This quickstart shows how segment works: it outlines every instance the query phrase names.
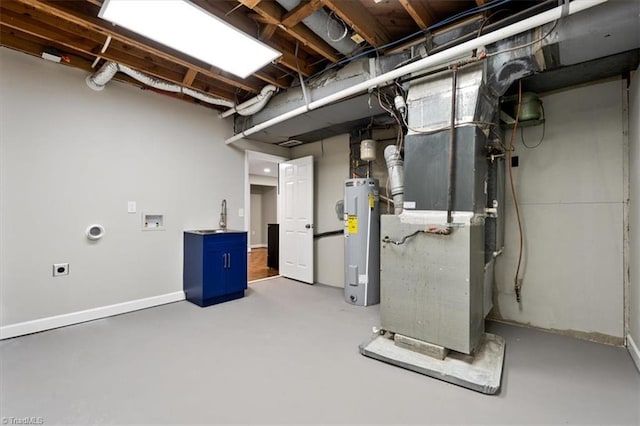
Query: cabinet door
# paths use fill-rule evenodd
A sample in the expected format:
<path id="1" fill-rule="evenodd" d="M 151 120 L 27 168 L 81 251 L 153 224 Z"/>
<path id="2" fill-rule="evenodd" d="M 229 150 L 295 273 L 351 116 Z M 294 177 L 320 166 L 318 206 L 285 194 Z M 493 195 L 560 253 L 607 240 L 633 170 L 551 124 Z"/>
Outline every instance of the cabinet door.
<path id="1" fill-rule="evenodd" d="M 247 254 L 246 245 L 238 244 L 234 244 L 227 247 L 228 259 L 226 274 L 226 287 L 228 293 L 232 293 L 247 289 Z"/>
<path id="2" fill-rule="evenodd" d="M 227 250 L 218 246 L 210 246 L 205 248 L 203 270 L 203 298 L 208 298 L 222 295 L 227 293 L 225 286 L 227 271 L 225 267 L 226 263 Z"/>

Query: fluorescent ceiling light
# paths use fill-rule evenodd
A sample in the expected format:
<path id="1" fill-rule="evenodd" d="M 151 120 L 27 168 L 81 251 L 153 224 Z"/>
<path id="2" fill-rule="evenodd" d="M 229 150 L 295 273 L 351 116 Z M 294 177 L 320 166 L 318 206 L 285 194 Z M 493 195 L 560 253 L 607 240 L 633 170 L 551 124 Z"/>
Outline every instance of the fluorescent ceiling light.
<path id="1" fill-rule="evenodd" d="M 248 76 L 280 56 L 279 52 L 238 30 L 195 5 L 185 0 L 105 0 L 99 13 L 100 17 L 144 36 L 243 78 Z"/>
<path id="2" fill-rule="evenodd" d="M 266 173 L 270 173 L 271 171 L 271 169 L 269 168 L 264 168 L 264 172 Z"/>

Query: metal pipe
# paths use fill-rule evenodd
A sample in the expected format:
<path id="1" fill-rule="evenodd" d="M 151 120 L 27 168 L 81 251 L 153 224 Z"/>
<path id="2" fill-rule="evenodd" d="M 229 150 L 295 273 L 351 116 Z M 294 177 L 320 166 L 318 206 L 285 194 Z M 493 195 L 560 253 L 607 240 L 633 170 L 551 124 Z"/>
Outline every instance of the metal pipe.
<path id="1" fill-rule="evenodd" d="M 237 134 L 225 140 L 225 144 L 230 144 L 272 126 L 310 111 L 368 90 L 379 85 L 385 85 L 399 77 L 449 62 L 484 46 L 556 20 L 561 18 L 563 13 L 563 5 L 554 8 L 490 33 L 481 36 L 433 55 L 391 71 L 322 98 L 256 125 Z M 569 3 L 568 16 L 607 2 L 609 0 L 582 0 Z"/>
<path id="2" fill-rule="evenodd" d="M 226 199 L 223 199 L 221 205 L 221 210 L 219 223 L 219 227 L 222 229 L 226 229 L 227 227 L 227 206 Z"/>
<path id="3" fill-rule="evenodd" d="M 453 223 L 453 219 L 452 214 L 454 206 L 455 189 L 456 157 L 456 130 L 455 126 L 456 116 L 457 75 L 458 73 L 458 68 L 454 66 L 452 70 L 451 109 L 450 126 L 449 160 L 449 172 L 447 188 L 447 224 L 450 225 Z"/>
<path id="4" fill-rule="evenodd" d="M 387 166 L 389 178 L 390 192 L 393 199 L 394 209 L 394 214 L 401 214 L 403 209 L 404 188 L 403 184 L 404 178 L 404 172 L 403 161 L 397 147 L 394 145 L 388 145 L 384 151 L 384 155 Z"/>

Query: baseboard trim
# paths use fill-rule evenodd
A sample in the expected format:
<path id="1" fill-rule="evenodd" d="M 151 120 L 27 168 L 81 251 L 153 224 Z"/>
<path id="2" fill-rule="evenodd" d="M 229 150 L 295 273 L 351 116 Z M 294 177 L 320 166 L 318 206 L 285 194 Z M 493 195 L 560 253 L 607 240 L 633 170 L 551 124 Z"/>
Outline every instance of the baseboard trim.
<path id="1" fill-rule="evenodd" d="M 0 327 L 0 340 L 16 337 L 84 322 L 99 319 L 143 309 L 183 300 L 185 299 L 185 295 L 183 291 L 180 291 L 161 295 L 95 308 L 49 317 L 18 323 Z"/>
<path id="2" fill-rule="evenodd" d="M 640 372 L 640 350 L 639 348 L 631 336 L 632 335 L 627 335 L 627 348 L 639 372 Z"/>
<path id="3" fill-rule="evenodd" d="M 268 245 L 266 244 L 254 244 L 249 247 L 251 248 L 268 248 Z"/>

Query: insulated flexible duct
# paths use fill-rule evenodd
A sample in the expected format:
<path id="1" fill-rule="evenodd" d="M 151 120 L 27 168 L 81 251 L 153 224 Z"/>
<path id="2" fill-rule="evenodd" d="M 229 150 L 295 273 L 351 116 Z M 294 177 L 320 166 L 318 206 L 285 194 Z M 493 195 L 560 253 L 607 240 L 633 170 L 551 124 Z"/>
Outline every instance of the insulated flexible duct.
<path id="1" fill-rule="evenodd" d="M 148 86 L 164 91 L 176 93 L 182 93 L 210 104 L 228 107 L 233 107 L 234 103 L 230 101 L 202 93 L 187 87 L 185 87 L 153 77 L 123 65 L 112 62 L 106 62 L 97 72 L 86 77 L 86 84 L 92 89 L 98 91 L 103 90 L 105 86 L 112 78 L 119 71 L 143 83 Z"/>
<path id="2" fill-rule="evenodd" d="M 250 116 L 262 110 L 266 104 L 277 91 L 277 88 L 273 85 L 268 85 L 263 87 L 260 93 L 256 96 L 220 114 L 219 113 L 219 118 L 224 118 L 236 113 L 245 116 Z"/>

